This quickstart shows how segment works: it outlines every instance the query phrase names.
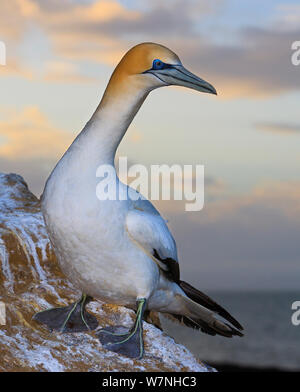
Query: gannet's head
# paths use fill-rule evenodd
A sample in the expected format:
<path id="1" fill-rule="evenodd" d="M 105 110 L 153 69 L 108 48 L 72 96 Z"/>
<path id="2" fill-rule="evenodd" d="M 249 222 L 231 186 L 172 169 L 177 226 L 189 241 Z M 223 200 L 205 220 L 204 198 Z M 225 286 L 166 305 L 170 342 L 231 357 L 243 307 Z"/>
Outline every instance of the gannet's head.
<path id="1" fill-rule="evenodd" d="M 126 80 L 138 87 L 150 91 L 156 88 L 171 85 L 184 86 L 202 92 L 217 94 L 215 88 L 209 83 L 184 68 L 178 56 L 169 49 L 161 45 L 153 43 L 142 43 L 130 49 L 124 56 L 116 68 L 112 76 L 112 80 L 118 82 L 120 88 L 120 81 Z"/>

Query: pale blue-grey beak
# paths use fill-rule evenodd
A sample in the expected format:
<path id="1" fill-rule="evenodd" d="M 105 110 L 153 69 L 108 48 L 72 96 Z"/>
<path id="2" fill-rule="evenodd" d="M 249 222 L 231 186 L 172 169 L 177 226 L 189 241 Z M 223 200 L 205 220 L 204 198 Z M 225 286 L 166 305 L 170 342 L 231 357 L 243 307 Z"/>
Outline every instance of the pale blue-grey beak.
<path id="1" fill-rule="evenodd" d="M 147 72 L 152 74 L 168 85 L 175 85 L 182 86 L 196 90 L 202 92 L 209 93 L 217 95 L 217 91 L 212 85 L 189 71 L 181 65 L 168 65 L 165 69 L 156 70 L 152 69 Z"/>

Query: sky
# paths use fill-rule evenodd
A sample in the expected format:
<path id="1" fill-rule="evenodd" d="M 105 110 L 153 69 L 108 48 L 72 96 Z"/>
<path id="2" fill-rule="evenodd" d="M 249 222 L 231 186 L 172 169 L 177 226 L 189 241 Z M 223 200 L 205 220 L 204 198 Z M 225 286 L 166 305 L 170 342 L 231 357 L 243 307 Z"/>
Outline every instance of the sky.
<path id="1" fill-rule="evenodd" d="M 37 196 L 41 194 L 46 179 L 57 161 L 89 119 L 100 100 L 112 71 L 125 52 L 137 43 L 148 41 L 161 43 L 176 52 L 186 68 L 213 84 L 219 93 L 217 97 L 177 87 L 159 89 L 151 93 L 130 128 L 118 151 L 118 156 L 127 156 L 130 162 L 144 164 L 201 164 L 205 166 L 205 208 L 198 212 L 185 212 L 182 201 L 154 202 L 168 222 L 177 243 L 182 276 L 201 289 L 252 290 L 290 290 L 299 288 L 300 262 L 300 156 L 299 152 L 300 132 L 299 104 L 300 94 L 300 67 L 291 64 L 292 42 L 300 40 L 300 7 L 298 1 L 256 0 L 168 0 L 164 1 L 40 0 L 0 0 L 0 40 L 6 44 L 7 65 L 0 67 L 0 171 L 20 173 Z"/>

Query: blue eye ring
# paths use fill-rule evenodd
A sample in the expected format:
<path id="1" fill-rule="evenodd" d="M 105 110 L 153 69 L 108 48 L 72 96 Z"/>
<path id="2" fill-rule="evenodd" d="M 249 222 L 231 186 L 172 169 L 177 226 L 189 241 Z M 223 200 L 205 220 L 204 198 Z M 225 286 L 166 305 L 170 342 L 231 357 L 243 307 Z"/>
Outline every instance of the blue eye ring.
<path id="1" fill-rule="evenodd" d="M 154 61 L 153 59 L 152 69 L 157 70 L 163 69 L 163 68 L 167 65 L 159 59 L 155 59 Z"/>

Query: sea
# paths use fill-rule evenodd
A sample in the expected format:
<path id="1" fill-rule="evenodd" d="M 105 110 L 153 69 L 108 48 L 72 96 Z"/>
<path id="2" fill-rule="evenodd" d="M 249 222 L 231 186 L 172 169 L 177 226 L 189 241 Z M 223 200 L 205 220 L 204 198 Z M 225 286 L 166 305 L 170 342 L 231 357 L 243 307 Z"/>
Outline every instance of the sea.
<path id="1" fill-rule="evenodd" d="M 229 311 L 244 327 L 244 337 L 225 338 L 218 336 L 210 336 L 173 323 L 164 318 L 162 323 L 165 331 L 175 339 L 177 343 L 183 344 L 201 360 L 208 364 L 228 366 L 232 368 L 239 367 L 250 368 L 261 370 L 268 368 L 284 371 L 300 371 L 300 325 L 296 326 L 292 322 L 292 315 L 296 312 L 292 308 L 292 304 L 296 301 L 300 301 L 300 290 L 296 292 L 206 292 L 209 296 Z"/>

